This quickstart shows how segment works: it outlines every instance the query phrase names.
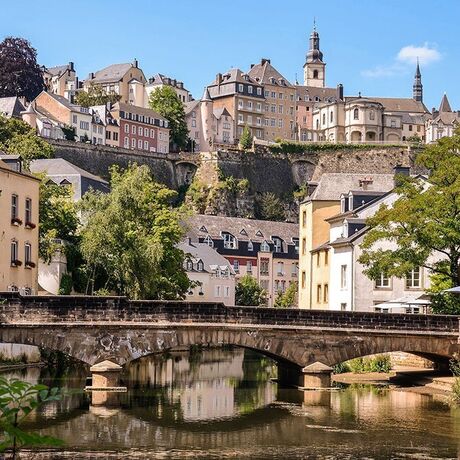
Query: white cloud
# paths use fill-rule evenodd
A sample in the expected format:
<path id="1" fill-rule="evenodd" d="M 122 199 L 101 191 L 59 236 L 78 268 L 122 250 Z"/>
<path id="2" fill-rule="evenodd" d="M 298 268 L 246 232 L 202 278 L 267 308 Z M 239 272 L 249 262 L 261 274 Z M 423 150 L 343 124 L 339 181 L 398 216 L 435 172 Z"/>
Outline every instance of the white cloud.
<path id="1" fill-rule="evenodd" d="M 406 63 L 415 64 L 418 58 L 421 65 L 427 65 L 433 62 L 439 61 L 441 59 L 441 55 L 439 51 L 427 43 L 422 46 L 417 46 L 409 45 L 402 48 L 399 52 L 397 56 L 397 60 L 401 62 Z"/>
<path id="2" fill-rule="evenodd" d="M 370 78 L 382 78 L 395 76 L 405 74 L 410 70 L 412 70 L 412 66 L 416 63 L 418 58 L 421 65 L 426 66 L 441 59 L 442 57 L 441 53 L 433 46 L 427 43 L 422 46 L 418 46 L 410 45 L 402 47 L 393 61 L 386 65 L 380 65 L 370 69 L 363 70 L 361 73 L 362 76 Z"/>

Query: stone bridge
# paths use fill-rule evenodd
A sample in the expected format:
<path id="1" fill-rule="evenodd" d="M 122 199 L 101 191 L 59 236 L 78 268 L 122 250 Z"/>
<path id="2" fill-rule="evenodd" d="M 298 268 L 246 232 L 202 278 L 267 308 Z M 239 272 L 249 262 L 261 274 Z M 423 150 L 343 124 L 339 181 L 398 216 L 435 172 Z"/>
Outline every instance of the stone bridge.
<path id="1" fill-rule="evenodd" d="M 282 380 L 293 382 L 306 375 L 316 375 L 318 385 L 325 373 L 330 375 L 330 366 L 353 358 L 379 353 L 402 351 L 415 354 L 445 365 L 454 354 L 460 351 L 459 338 L 459 316 L 423 315 L 243 307 L 226 307 L 222 304 L 172 301 L 133 301 L 120 297 L 55 296 L 44 297 L 32 296 L 23 297 L 15 293 L 0 293 L 0 342 L 35 345 L 51 350 L 57 350 L 90 365 L 108 360 L 121 365 L 150 354 L 198 345 L 215 346 L 226 344 L 253 349 L 272 358 L 278 363 Z"/>

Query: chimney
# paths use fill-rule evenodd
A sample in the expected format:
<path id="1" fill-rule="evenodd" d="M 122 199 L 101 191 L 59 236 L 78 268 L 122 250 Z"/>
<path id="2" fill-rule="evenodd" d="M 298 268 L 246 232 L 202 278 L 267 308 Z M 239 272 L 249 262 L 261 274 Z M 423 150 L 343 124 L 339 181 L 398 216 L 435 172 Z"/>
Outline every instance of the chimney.
<path id="1" fill-rule="evenodd" d="M 183 82 L 179 81 L 178 83 L 177 81 L 177 85 L 179 89 L 183 89 L 184 87 L 184 86 Z"/>
<path id="2" fill-rule="evenodd" d="M 89 75 L 88 79 L 92 80 L 93 78 L 94 80 L 95 76 L 94 72 L 91 72 Z"/>
<path id="3" fill-rule="evenodd" d="M 338 84 L 337 87 L 337 98 L 339 101 L 343 101 L 344 97 L 344 89 L 342 84 Z"/>
<path id="4" fill-rule="evenodd" d="M 75 70 L 74 68 L 74 64 L 73 62 L 69 62 L 69 67 L 70 71 L 74 71 Z"/>
<path id="5" fill-rule="evenodd" d="M 256 64 L 251 64 L 250 66 L 251 70 L 255 65 Z"/>
<path id="6" fill-rule="evenodd" d="M 318 185 L 318 182 L 308 181 L 306 185 L 307 185 L 307 196 L 311 196 L 316 189 Z"/>
<path id="7" fill-rule="evenodd" d="M 132 67 L 138 68 L 138 60 L 135 58 L 132 65 L 134 66 Z"/>
<path id="8" fill-rule="evenodd" d="M 409 177 L 410 175 L 410 167 L 403 166 L 399 164 L 398 164 L 393 167 L 394 177 L 394 186 L 397 187 L 401 182 L 401 176 L 404 176 Z"/>
<path id="9" fill-rule="evenodd" d="M 216 82 L 219 86 L 222 82 L 222 74 L 220 73 L 219 72 L 216 76 Z"/>
<path id="10" fill-rule="evenodd" d="M 265 63 L 271 64 L 269 63 L 271 63 L 270 59 L 262 58 L 261 60 L 261 64 L 262 66 L 266 64 Z"/>

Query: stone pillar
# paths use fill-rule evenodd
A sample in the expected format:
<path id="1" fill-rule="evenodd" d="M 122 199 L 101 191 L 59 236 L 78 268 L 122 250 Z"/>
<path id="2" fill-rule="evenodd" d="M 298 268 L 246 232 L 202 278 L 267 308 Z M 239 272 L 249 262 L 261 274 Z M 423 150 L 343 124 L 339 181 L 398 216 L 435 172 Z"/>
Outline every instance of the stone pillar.
<path id="1" fill-rule="evenodd" d="M 126 387 L 119 387 L 119 379 L 122 368 L 121 366 L 108 360 L 106 360 L 92 366 L 90 369 L 92 376 L 92 386 L 87 388 L 88 390 L 95 391 L 99 390 L 102 391 L 126 391 Z"/>
<path id="2" fill-rule="evenodd" d="M 305 389 L 326 389 L 331 387 L 331 375 L 333 370 L 331 367 L 324 364 L 320 362 L 316 362 L 307 366 L 302 369 L 302 375 L 303 383 L 302 387 Z"/>

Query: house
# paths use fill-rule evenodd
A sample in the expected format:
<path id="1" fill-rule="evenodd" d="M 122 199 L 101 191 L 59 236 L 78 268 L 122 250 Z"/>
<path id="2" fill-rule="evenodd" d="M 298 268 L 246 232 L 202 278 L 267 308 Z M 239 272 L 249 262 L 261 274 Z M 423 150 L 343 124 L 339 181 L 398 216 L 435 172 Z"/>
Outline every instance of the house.
<path id="1" fill-rule="evenodd" d="M 3 162 L 0 158 L 0 214 L 2 218 L 0 222 L 0 231 L 2 236 L 0 240 L 0 291 L 18 291 L 25 295 L 36 294 L 38 289 L 38 262 L 39 240 L 38 230 L 39 216 L 39 190 L 40 180 L 33 176 L 22 171 L 20 158 L 16 157 Z"/>
<path id="2" fill-rule="evenodd" d="M 21 119 L 21 114 L 25 109 L 25 100 L 18 97 L 14 96 L 12 97 L 4 97 L 0 98 L 0 116 L 8 118 L 14 118 Z"/>
<path id="3" fill-rule="evenodd" d="M 234 134 L 234 121 L 229 111 L 224 107 L 214 109 L 214 103 L 210 97 L 207 87 L 201 100 L 189 102 L 185 104 L 185 110 L 186 120 L 190 138 L 192 143 L 192 151 L 210 151 L 215 150 L 217 145 L 231 145 L 235 143 Z"/>
<path id="4" fill-rule="evenodd" d="M 228 306 L 235 305 L 235 273 L 228 260 L 207 244 L 194 242 L 187 240 L 178 246 L 186 255 L 184 265 L 187 275 L 191 281 L 197 284 L 196 286 L 191 288 L 187 294 L 187 300 L 205 302 L 221 302 Z"/>
<path id="5" fill-rule="evenodd" d="M 174 78 L 171 78 L 159 73 L 148 79 L 148 83 L 146 83 L 145 88 L 146 95 L 145 102 L 146 102 L 145 107 L 148 107 L 148 103 L 150 94 L 158 88 L 161 88 L 165 86 L 169 86 L 175 91 L 179 98 L 184 104 L 191 101 L 192 97 L 189 91 L 184 87 L 184 83 Z"/>
<path id="6" fill-rule="evenodd" d="M 59 96 L 64 97 L 70 101 L 73 102 L 78 86 L 78 77 L 77 77 L 73 62 L 69 62 L 68 64 L 49 68 L 42 66 L 44 81 L 48 91 Z"/>
<path id="7" fill-rule="evenodd" d="M 110 104 L 106 105 L 93 106 L 89 108 L 93 116 L 93 130 L 95 125 L 99 131 L 97 133 L 99 138 L 95 139 L 95 132 L 93 132 L 93 143 L 103 143 L 106 145 L 113 147 L 120 147 L 120 128 L 118 120 L 113 117 L 109 110 Z M 104 131 L 105 133 L 105 138 L 104 142 L 101 142 L 101 137 Z"/>
<path id="8" fill-rule="evenodd" d="M 235 272 L 236 280 L 247 274 L 256 278 L 260 285 L 267 293 L 268 305 L 272 307 L 278 292 L 284 292 L 292 282 L 297 282 L 298 274 L 298 228 L 296 224 L 229 217 L 202 215 L 197 215 L 187 219 L 187 236 L 194 242 L 207 244 L 228 260 Z"/>
<path id="9" fill-rule="evenodd" d="M 152 152 L 169 153 L 169 131 L 168 121 L 158 113 L 153 110 L 128 104 L 122 102 L 118 102 L 111 107 L 110 112 L 113 119 L 117 121 L 120 129 L 120 146 L 128 149 Z"/>
<path id="10" fill-rule="evenodd" d="M 432 117 L 426 121 L 426 143 L 433 143 L 443 137 L 451 137 L 456 129 L 460 126 L 460 111 L 452 111 L 449 101 L 446 94 L 444 94 L 439 107 L 436 111 L 433 107 L 432 113 Z"/>
<path id="11" fill-rule="evenodd" d="M 87 91 L 93 85 L 99 85 L 108 93 L 113 93 L 118 94 L 121 98 L 119 102 L 134 105 L 140 107 L 145 107 L 145 85 L 147 81 L 143 71 L 139 68 L 138 61 L 135 60 L 131 63 L 113 64 L 98 71 L 90 73 L 88 77 L 83 83 L 83 90 Z"/>
<path id="12" fill-rule="evenodd" d="M 365 201 L 379 193 L 383 193 L 392 189 L 394 185 L 394 174 L 389 174 L 324 173 L 318 183 L 310 182 L 308 186 L 308 197 L 300 204 L 299 235 L 300 250 L 299 259 L 299 308 L 327 308 L 329 294 L 331 290 L 329 282 L 330 248 L 330 227 L 327 219 L 341 212 L 342 195 L 352 190 L 351 199 L 360 202 Z"/>

